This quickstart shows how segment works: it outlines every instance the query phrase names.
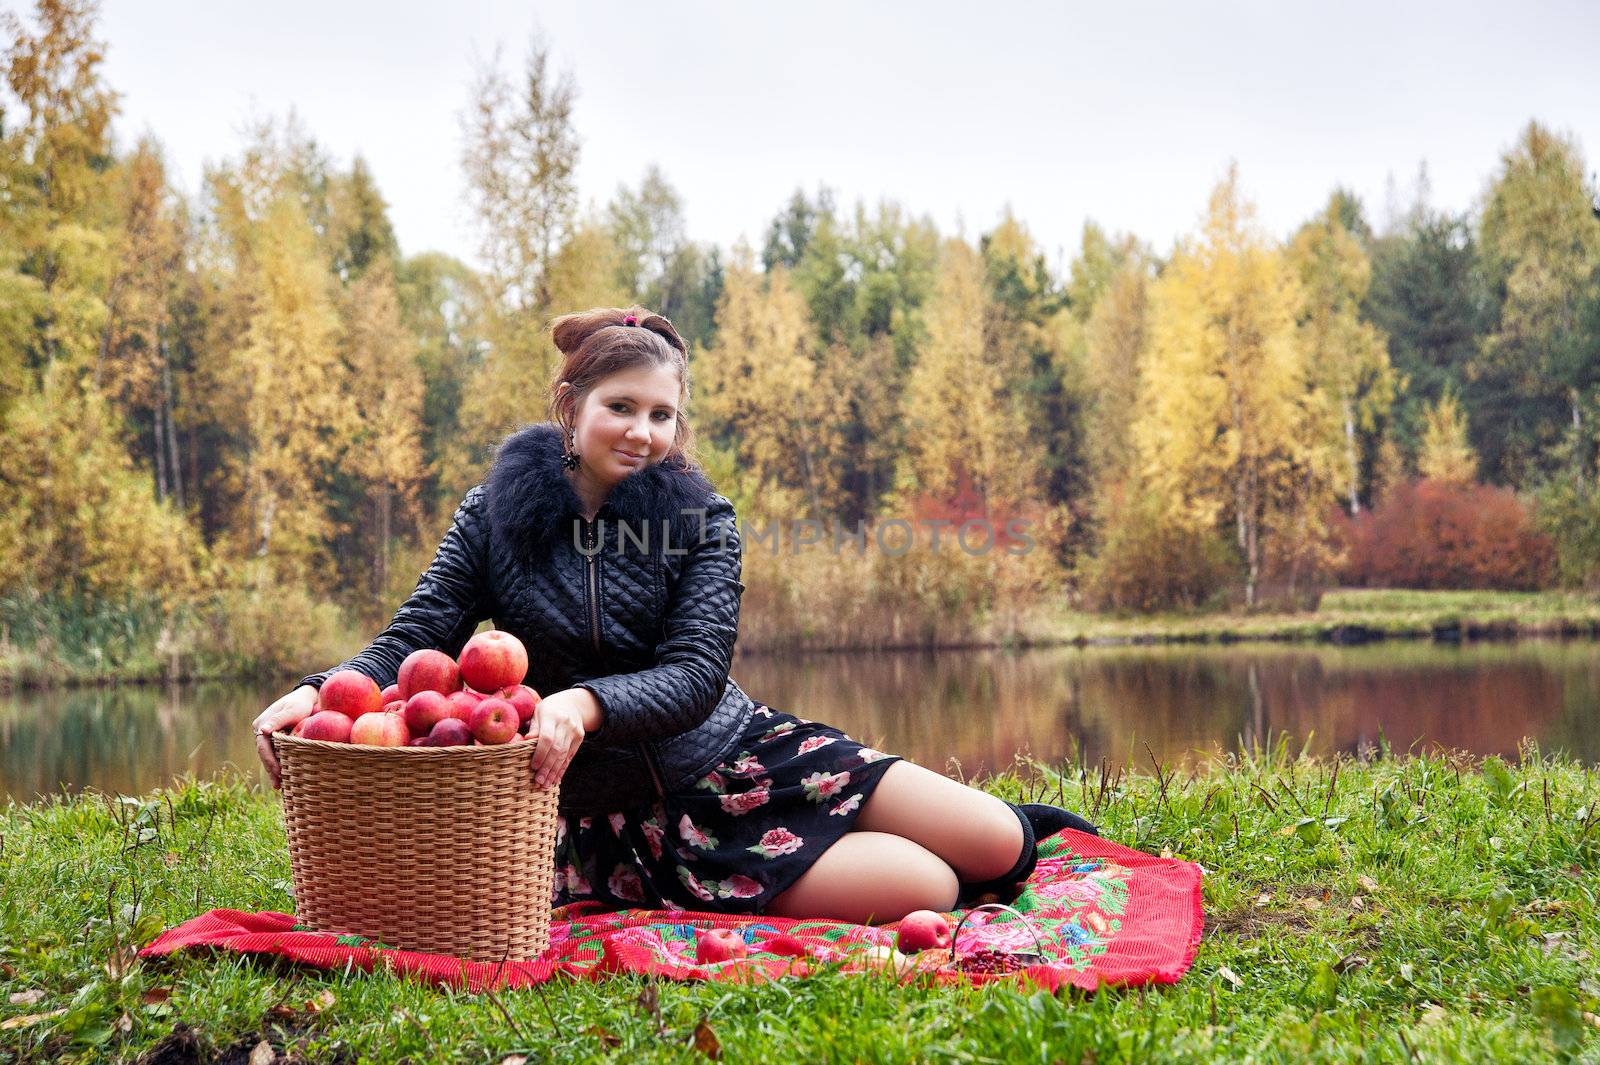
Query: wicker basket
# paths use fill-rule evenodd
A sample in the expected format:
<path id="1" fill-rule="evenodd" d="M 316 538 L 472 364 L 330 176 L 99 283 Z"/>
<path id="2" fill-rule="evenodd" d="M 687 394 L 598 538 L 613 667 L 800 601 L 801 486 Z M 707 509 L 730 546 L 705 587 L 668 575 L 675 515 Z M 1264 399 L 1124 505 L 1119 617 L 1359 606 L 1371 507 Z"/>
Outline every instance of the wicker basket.
<path id="1" fill-rule="evenodd" d="M 548 944 L 558 790 L 533 787 L 530 742 L 485 746 L 385 748 L 309 740 L 278 732 L 272 738 L 282 771 L 282 793 L 298 920 L 319 930 L 362 935 L 393 947 L 449 954 L 481 961 L 523 960 L 540 956 Z"/>

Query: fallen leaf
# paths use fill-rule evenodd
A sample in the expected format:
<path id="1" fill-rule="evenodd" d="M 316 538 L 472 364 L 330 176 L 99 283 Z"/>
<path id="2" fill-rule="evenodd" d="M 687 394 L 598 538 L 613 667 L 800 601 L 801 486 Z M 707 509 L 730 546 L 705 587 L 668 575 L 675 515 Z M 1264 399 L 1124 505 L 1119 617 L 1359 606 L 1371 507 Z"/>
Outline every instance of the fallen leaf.
<path id="1" fill-rule="evenodd" d="M 1414 966 L 1410 963 L 1402 963 L 1399 968 L 1401 978 L 1408 983 L 1413 982 L 1414 976 Z"/>
<path id="2" fill-rule="evenodd" d="M 113 979 L 120 979 L 134 968 L 138 963 L 138 955 L 137 948 L 131 944 L 120 944 L 109 956 L 104 966 L 106 973 Z"/>
<path id="3" fill-rule="evenodd" d="M 1291 824 L 1283 826 L 1278 830 L 1277 835 L 1284 837 L 1290 837 L 1296 834 L 1296 826 Z"/>
<path id="4" fill-rule="evenodd" d="M 1308 897 L 1300 900 L 1300 905 L 1308 911 L 1319 911 L 1322 907 L 1322 901 L 1315 897 Z"/>
<path id="5" fill-rule="evenodd" d="M 163 856 L 163 861 L 169 867 L 177 866 L 181 861 L 181 857 L 176 851 L 168 851 Z"/>
<path id="6" fill-rule="evenodd" d="M 517 1054 L 513 1054 L 505 1057 L 500 1060 L 499 1065 L 526 1065 L 527 1059 L 527 1055 Z"/>
<path id="7" fill-rule="evenodd" d="M 1368 894 L 1376 894 L 1379 890 L 1379 884 L 1371 877 L 1365 874 L 1360 874 L 1357 879 L 1357 884 Z"/>
<path id="8" fill-rule="evenodd" d="M 171 994 L 171 988 L 157 987 L 145 990 L 141 995 L 141 1002 L 146 1005 L 155 1005 L 169 1001 Z"/>
<path id="9" fill-rule="evenodd" d="M 18 992 L 11 994 L 8 999 L 9 1003 L 15 1005 L 32 1005 L 40 1001 L 46 995 L 42 989 L 31 989 L 26 991 Z"/>
<path id="10" fill-rule="evenodd" d="M 1263 893 L 1257 897 L 1254 903 L 1255 908 L 1263 908 L 1269 905 L 1273 899 L 1271 893 Z"/>
<path id="11" fill-rule="evenodd" d="M 614 1049 L 622 1045 L 622 1039 L 599 1025 L 591 1025 L 584 1033 L 596 1037 L 607 1049 Z"/>
<path id="12" fill-rule="evenodd" d="M 131 1017 L 128 1013 L 124 1012 L 115 1024 L 115 1029 L 125 1034 L 132 1032 L 133 1027 L 133 1021 Z"/>
<path id="13" fill-rule="evenodd" d="M 28 1028 L 45 1020 L 63 1015 L 68 1012 L 66 1008 L 62 1008 L 45 1013 L 26 1015 L 10 1018 L 0 1023 L 0 1031 Z"/>
<path id="14" fill-rule="evenodd" d="M 1600 1029 L 1600 1015 L 1589 1012 L 1584 1012 L 1583 1017 L 1585 1021 Z"/>
<path id="15" fill-rule="evenodd" d="M 713 1060 L 719 1060 L 721 1053 L 720 1042 L 705 1017 L 703 1015 L 696 1025 L 693 1035 L 693 1048 Z"/>
<path id="16" fill-rule="evenodd" d="M 1368 960 L 1361 956 L 1352 954 L 1342 957 L 1333 967 L 1335 972 L 1342 975 L 1346 973 L 1363 967 L 1368 964 Z"/>
<path id="17" fill-rule="evenodd" d="M 267 1040 L 261 1040 L 252 1050 L 248 1059 L 248 1065 L 273 1065 L 277 1055 Z"/>
<path id="18" fill-rule="evenodd" d="M 1441 1022 L 1447 1017 L 1447 1011 L 1438 1004 L 1430 1002 L 1425 1004 L 1419 1022 L 1420 1024 L 1429 1025 Z"/>
<path id="19" fill-rule="evenodd" d="M 1226 980 L 1236 988 L 1241 988 L 1244 984 L 1243 980 L 1232 970 L 1226 964 L 1218 967 L 1218 975 Z"/>
<path id="20" fill-rule="evenodd" d="M 271 1007 L 267 1012 L 268 1016 L 277 1019 L 291 1020 L 307 1014 L 318 1014 L 332 1007 L 336 1001 L 336 997 L 331 990 L 324 989 L 317 995 L 299 1005 L 284 1003 Z"/>
<path id="21" fill-rule="evenodd" d="M 1174 854 L 1171 848 L 1163 847 L 1160 852 L 1159 856 L 1164 859 L 1170 859 L 1174 857 Z"/>
<path id="22" fill-rule="evenodd" d="M 1351 899 L 1351 904 L 1354 909 L 1361 910 L 1365 909 L 1366 904 L 1364 896 L 1359 895 L 1354 895 Z"/>

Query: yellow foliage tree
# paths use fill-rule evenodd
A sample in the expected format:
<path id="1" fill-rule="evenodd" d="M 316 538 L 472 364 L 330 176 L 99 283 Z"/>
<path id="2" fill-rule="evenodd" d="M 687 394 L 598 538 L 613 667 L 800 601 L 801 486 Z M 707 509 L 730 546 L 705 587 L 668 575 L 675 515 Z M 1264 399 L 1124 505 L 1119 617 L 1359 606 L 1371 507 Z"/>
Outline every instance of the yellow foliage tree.
<path id="1" fill-rule="evenodd" d="M 733 448 L 739 477 L 759 493 L 759 503 L 770 517 L 792 518 L 794 507 L 803 507 L 819 520 L 833 513 L 839 472 L 828 459 L 839 451 L 839 429 L 844 401 L 825 376 L 805 301 L 781 265 L 764 275 L 755 269 L 749 249 L 740 247 L 729 270 L 717 316 L 718 331 L 715 343 L 698 355 L 690 367 L 696 390 L 693 409 L 698 424 L 710 439 Z"/>
<path id="2" fill-rule="evenodd" d="M 154 499 L 148 476 L 133 468 L 115 432 L 116 416 L 89 379 L 89 372 L 60 361 L 45 370 L 40 387 L 12 406 L 0 427 L 0 439 L 6 456 L 0 482 L 0 592 L 61 592 L 111 600 L 129 595 L 180 596 L 193 587 L 197 547 L 182 514 Z"/>
<path id="3" fill-rule="evenodd" d="M 350 460 L 343 466 L 362 480 L 370 511 L 372 574 L 371 590 L 379 595 L 386 589 L 397 507 L 403 521 L 413 517 L 423 471 L 421 444 L 423 378 L 416 356 L 416 339 L 403 327 L 393 271 L 387 259 L 378 259 L 352 284 L 345 298 L 345 336 L 359 425 L 350 442 Z"/>
<path id="4" fill-rule="evenodd" d="M 1125 267 L 1112 276 L 1103 294 L 1096 300 L 1085 330 L 1087 392 L 1092 397 L 1087 418 L 1086 449 L 1095 480 L 1102 486 L 1124 480 L 1136 466 L 1136 452 L 1131 431 L 1137 404 L 1148 325 L 1149 272 L 1142 263 Z"/>
<path id="5" fill-rule="evenodd" d="M 1140 391 L 1140 414 L 1134 433 L 1150 484 L 1167 501 L 1172 517 L 1202 529 L 1229 520 L 1246 565 L 1246 602 L 1253 605 L 1261 577 L 1266 538 L 1274 534 L 1303 543 L 1321 533 L 1318 504 L 1329 475 L 1325 444 L 1307 430 L 1323 417 L 1324 397 L 1312 391 L 1295 320 L 1304 296 L 1283 255 L 1256 231 L 1252 208 L 1240 198 L 1235 170 L 1214 190 L 1199 239 L 1183 242 L 1152 291 L 1151 342 Z"/>
<path id="6" fill-rule="evenodd" d="M 160 148 L 153 140 L 144 139 L 118 169 L 120 223 L 115 232 L 114 247 L 117 263 L 107 295 L 108 315 L 96 364 L 96 379 L 108 397 L 128 418 L 155 472 L 158 497 L 173 496 L 182 507 L 183 493 L 173 414 L 175 405 L 173 365 L 169 354 L 174 332 L 170 307 L 185 280 L 187 225 L 184 211 L 168 183 Z"/>
<path id="7" fill-rule="evenodd" d="M 1373 433 L 1380 418 L 1386 415 L 1395 398 L 1395 378 L 1383 333 L 1360 317 L 1359 307 L 1371 283 L 1371 263 L 1357 238 L 1346 229 L 1339 217 L 1339 198 L 1337 193 L 1322 215 L 1300 229 L 1289 249 L 1289 258 L 1301 281 L 1303 297 L 1300 315 L 1302 338 L 1314 386 L 1327 392 L 1330 402 L 1326 408 L 1336 417 L 1319 430 L 1334 437 L 1329 446 L 1342 448 L 1343 462 L 1337 467 L 1339 487 L 1347 497 L 1350 514 L 1360 513 L 1361 450 L 1358 433 Z"/>
<path id="8" fill-rule="evenodd" d="M 351 376 L 340 354 L 341 328 L 333 297 L 331 276 L 319 253 L 316 238 L 297 200 L 282 194 L 271 202 L 252 235 L 257 270 L 249 320 L 230 360 L 245 387 L 243 410 L 235 412 L 245 439 L 240 472 L 244 498 L 230 529 L 236 550 L 268 559 L 279 580 L 308 581 L 325 576 L 326 546 L 337 528 L 324 487 L 355 436 L 358 423 Z"/>
<path id="9" fill-rule="evenodd" d="M 1035 427 L 1022 415 L 1005 359 L 1012 349 L 994 342 L 987 327 L 994 320 L 985 289 L 983 258 L 963 240 L 953 238 L 942 248 L 936 290 L 925 312 L 927 338 L 917 351 L 900 405 L 905 437 L 899 482 L 902 491 L 947 497 L 955 491 L 963 469 L 990 506 L 1011 507 L 1036 497 L 1042 463 Z"/>
<path id="10" fill-rule="evenodd" d="M 1454 394 L 1446 390 L 1437 403 L 1426 409 L 1424 429 L 1418 461 L 1418 470 L 1422 477 L 1460 485 L 1469 485 L 1476 480 L 1478 463 L 1468 438 L 1467 419 Z"/>

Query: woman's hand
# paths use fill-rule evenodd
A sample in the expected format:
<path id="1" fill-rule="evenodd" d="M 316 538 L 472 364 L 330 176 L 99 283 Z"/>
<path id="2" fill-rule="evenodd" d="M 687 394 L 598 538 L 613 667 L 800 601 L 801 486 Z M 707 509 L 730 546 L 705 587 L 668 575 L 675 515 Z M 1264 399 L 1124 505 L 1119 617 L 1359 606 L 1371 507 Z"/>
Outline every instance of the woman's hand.
<path id="1" fill-rule="evenodd" d="M 257 751 L 275 789 L 281 787 L 280 767 L 272 746 L 271 733 L 295 726 L 310 715 L 318 695 L 317 689 L 309 685 L 303 685 L 273 703 L 251 723 L 256 736 Z"/>
<path id="2" fill-rule="evenodd" d="M 600 704 L 587 689 L 571 688 L 544 697 L 539 703 L 530 730 L 530 737 L 537 740 L 532 762 L 536 787 L 548 788 L 559 782 L 587 733 L 599 728 L 602 716 Z"/>

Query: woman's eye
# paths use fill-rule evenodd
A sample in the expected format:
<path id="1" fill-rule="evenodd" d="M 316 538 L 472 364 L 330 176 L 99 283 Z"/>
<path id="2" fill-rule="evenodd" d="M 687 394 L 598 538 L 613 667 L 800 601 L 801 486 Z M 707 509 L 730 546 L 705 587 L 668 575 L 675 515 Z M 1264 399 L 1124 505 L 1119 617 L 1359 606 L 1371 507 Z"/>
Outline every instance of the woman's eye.
<path id="1" fill-rule="evenodd" d="M 616 403 L 611 404 L 611 409 L 619 413 L 626 413 L 627 411 L 626 404 Z"/>
<path id="2" fill-rule="evenodd" d="M 659 411 L 654 414 L 655 419 L 659 421 L 666 421 L 673 417 L 666 412 Z"/>

